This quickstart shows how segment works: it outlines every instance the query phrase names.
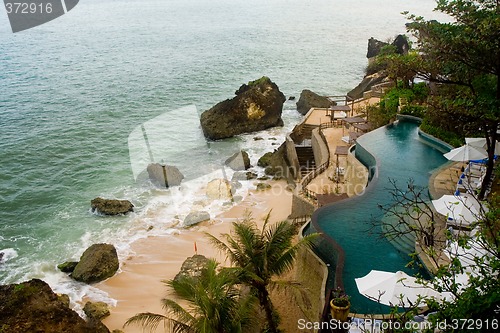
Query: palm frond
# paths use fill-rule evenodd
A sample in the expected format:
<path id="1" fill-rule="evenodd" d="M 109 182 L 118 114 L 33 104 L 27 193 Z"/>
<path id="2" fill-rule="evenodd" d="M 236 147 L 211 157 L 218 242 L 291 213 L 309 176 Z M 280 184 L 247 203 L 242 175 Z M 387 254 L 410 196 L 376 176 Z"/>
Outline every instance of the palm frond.
<path id="1" fill-rule="evenodd" d="M 128 319 L 123 326 L 124 327 L 131 325 L 139 325 L 145 328 L 149 328 L 149 332 L 154 332 L 157 328 L 159 324 L 163 322 L 165 324 L 171 319 L 163 315 L 153 313 L 149 312 L 145 312 L 143 313 L 139 313 Z"/>

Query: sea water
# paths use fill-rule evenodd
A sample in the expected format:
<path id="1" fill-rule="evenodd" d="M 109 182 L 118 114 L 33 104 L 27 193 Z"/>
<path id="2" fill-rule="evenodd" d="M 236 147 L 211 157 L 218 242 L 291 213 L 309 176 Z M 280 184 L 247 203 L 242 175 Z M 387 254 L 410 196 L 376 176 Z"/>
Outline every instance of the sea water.
<path id="1" fill-rule="evenodd" d="M 176 223 L 188 214 L 194 202 L 204 202 L 203 188 L 210 179 L 231 176 L 231 171 L 222 167 L 222 161 L 241 148 L 249 151 L 253 166 L 261 155 L 276 148 L 301 117 L 296 110 L 295 101 L 286 101 L 283 112 L 285 126 L 216 142 L 206 142 L 199 126 L 199 114 L 219 102 L 232 97 L 242 83 L 268 75 L 286 96 L 299 96 L 302 89 L 310 89 L 320 94 L 343 95 L 360 81 L 364 72 L 367 40 L 371 37 L 384 40 L 405 32 L 405 17 L 399 13 L 405 10 L 433 18 L 434 0 L 307 0 L 163 0 L 82 0 L 71 12 L 55 20 L 29 30 L 12 34 L 6 14 L 0 9 L 0 251 L 4 253 L 0 263 L 0 283 L 15 283 L 34 278 L 46 280 L 56 292 L 69 293 L 73 302 L 87 296 L 113 302 L 99 290 L 73 281 L 57 270 L 56 265 L 67 260 L 77 260 L 86 247 L 98 242 L 110 242 L 117 247 L 121 259 L 131 254 L 130 243 L 147 235 L 177 232 Z M 178 167 L 187 176 L 183 186 L 166 190 L 156 188 L 136 175 L 132 167 L 137 160 L 128 148 L 138 143 L 131 134 L 146 123 L 165 115 L 169 119 L 155 144 L 166 148 L 160 160 Z M 98 216 L 90 211 L 90 200 L 98 196 L 132 200 L 136 210 L 127 216 L 111 217 Z M 221 201 L 203 203 L 212 216 L 223 210 Z M 237 194 L 243 196 L 252 185 L 244 182 Z"/>

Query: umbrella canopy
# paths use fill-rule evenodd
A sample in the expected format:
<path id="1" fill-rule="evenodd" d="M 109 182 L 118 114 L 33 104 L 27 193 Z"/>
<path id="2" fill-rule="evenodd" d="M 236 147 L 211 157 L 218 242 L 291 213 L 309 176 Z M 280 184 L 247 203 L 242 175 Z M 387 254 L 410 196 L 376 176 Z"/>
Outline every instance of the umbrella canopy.
<path id="1" fill-rule="evenodd" d="M 468 144 L 471 146 L 480 148 L 487 149 L 487 147 L 486 138 L 465 138 L 466 144 Z M 496 155 L 500 155 L 500 142 L 497 141 L 495 145 L 495 149 L 494 154 Z"/>
<path id="2" fill-rule="evenodd" d="M 466 162 L 464 161 L 483 159 L 488 157 L 487 153 L 485 149 L 481 147 L 476 147 L 469 144 L 465 144 L 465 145 L 454 149 L 444 155 L 448 160 Z"/>
<path id="3" fill-rule="evenodd" d="M 441 295 L 436 291 L 417 282 L 415 277 L 410 276 L 401 271 L 395 273 L 391 272 L 372 270 L 369 274 L 363 277 L 354 279 L 360 293 L 364 296 L 385 305 L 393 306 L 408 307 L 418 305 L 419 297 L 433 297 L 441 300 Z"/>
<path id="4" fill-rule="evenodd" d="M 467 226 L 478 220 L 478 217 L 480 209 L 478 201 L 472 196 L 468 194 L 463 194 L 459 196 L 449 195 L 444 195 L 440 198 L 432 201 L 432 203 L 437 212 L 448 217 L 448 223 L 454 223 L 450 221 L 453 221 L 458 225 Z"/>

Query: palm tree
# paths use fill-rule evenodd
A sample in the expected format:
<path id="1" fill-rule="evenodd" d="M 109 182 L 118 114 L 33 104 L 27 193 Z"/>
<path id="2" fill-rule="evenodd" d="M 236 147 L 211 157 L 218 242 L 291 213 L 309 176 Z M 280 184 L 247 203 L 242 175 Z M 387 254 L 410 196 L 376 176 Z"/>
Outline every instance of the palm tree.
<path id="1" fill-rule="evenodd" d="M 240 288 L 236 285 L 237 278 L 235 270 L 230 268 L 218 269 L 218 264 L 215 260 L 211 259 L 198 277 L 184 276 L 176 280 L 163 281 L 171 288 L 176 296 L 189 305 L 186 309 L 173 300 L 164 298 L 162 303 L 167 315 L 151 313 L 139 313 L 127 320 L 124 326 L 132 324 L 139 324 L 145 328 L 149 328 L 151 332 L 155 331 L 159 324 L 163 323 L 165 327 L 176 333 L 226 333 L 241 332 L 246 328 L 251 326 L 255 317 L 255 308 L 256 298 L 250 294 L 243 295 Z"/>
<path id="2" fill-rule="evenodd" d="M 242 221 L 233 222 L 234 229 L 232 234 L 223 234 L 224 242 L 209 234 L 212 244 L 225 253 L 230 260 L 240 272 L 241 283 L 247 285 L 256 293 L 261 307 L 265 311 L 269 332 L 274 333 L 278 332 L 278 318 L 274 311 L 269 295 L 270 288 L 278 286 L 293 287 L 298 283 L 273 280 L 273 276 L 279 276 L 292 268 L 299 249 L 304 246 L 311 247 L 313 238 L 318 234 L 307 235 L 293 246 L 292 241 L 297 232 L 293 224 L 287 221 L 282 221 L 275 224 L 269 224 L 270 213 L 266 217 L 261 231 L 249 216 Z"/>

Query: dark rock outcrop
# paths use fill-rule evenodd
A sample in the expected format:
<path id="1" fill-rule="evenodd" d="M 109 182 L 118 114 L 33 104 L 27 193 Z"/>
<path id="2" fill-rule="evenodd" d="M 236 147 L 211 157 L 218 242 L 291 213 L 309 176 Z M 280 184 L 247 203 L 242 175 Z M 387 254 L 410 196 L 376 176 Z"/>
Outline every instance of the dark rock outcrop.
<path id="1" fill-rule="evenodd" d="M 396 53 L 403 55 L 407 54 L 410 48 L 407 38 L 403 35 L 399 34 L 395 39 L 392 44 L 396 49 Z"/>
<path id="2" fill-rule="evenodd" d="M 178 168 L 174 166 L 160 164 L 158 163 L 153 163 L 148 165 L 147 170 L 150 180 L 157 186 L 167 188 L 173 186 L 179 186 L 184 178 L 184 175 L 180 172 Z"/>
<path id="3" fill-rule="evenodd" d="M 115 274 L 119 267 L 119 263 L 117 253 L 115 247 L 110 244 L 94 244 L 86 249 L 82 255 L 71 276 L 78 281 L 86 283 L 95 283 L 107 279 Z"/>
<path id="4" fill-rule="evenodd" d="M 286 178 L 289 182 L 293 182 L 293 175 L 290 173 L 286 155 L 286 149 L 285 144 L 283 144 L 273 152 L 269 152 L 263 155 L 258 161 L 258 165 L 264 168 L 266 174 L 274 177 L 274 179 Z"/>
<path id="5" fill-rule="evenodd" d="M 367 59 L 368 58 L 372 58 L 378 55 L 383 47 L 389 45 L 389 43 L 381 41 L 378 40 L 372 37 L 368 40 L 367 56 L 366 54 Z"/>
<path id="6" fill-rule="evenodd" d="M 76 313 L 65 305 L 46 283 L 38 279 L 34 279 L 23 283 L 0 286 L 0 332 L 5 333 L 36 332 L 65 333 L 109 333 L 109 331 L 100 321 L 90 320 L 87 322 Z"/>
<path id="7" fill-rule="evenodd" d="M 304 115 L 313 107 L 322 108 L 326 108 L 330 107 L 333 103 L 326 97 L 317 94 L 309 90 L 306 89 L 301 92 L 299 100 L 296 104 L 298 112 Z"/>
<path id="8" fill-rule="evenodd" d="M 126 200 L 106 199 L 98 197 L 91 201 L 91 207 L 93 212 L 97 212 L 101 214 L 108 215 L 120 215 L 128 213 L 133 211 L 134 206 L 130 201 Z"/>
<path id="9" fill-rule="evenodd" d="M 205 256 L 196 254 L 195 256 L 189 257 L 184 261 L 182 265 L 179 273 L 175 276 L 174 280 L 177 280 L 183 277 L 189 276 L 193 277 L 197 277 L 201 276 L 202 270 L 206 268 L 209 261 Z"/>
<path id="10" fill-rule="evenodd" d="M 384 46 L 393 45 L 397 54 L 407 54 L 409 50 L 409 46 L 406 36 L 399 34 L 394 40 L 391 44 L 377 40 L 372 37 L 368 40 L 367 58 L 372 58 L 380 54 L 381 51 Z"/>
<path id="11" fill-rule="evenodd" d="M 65 273 L 72 273 L 78 263 L 79 262 L 71 261 L 67 261 L 63 263 L 58 265 L 57 268 L 61 271 Z"/>
<path id="12" fill-rule="evenodd" d="M 251 167 L 250 162 L 250 160 L 247 152 L 243 150 L 237 153 L 236 153 L 230 157 L 225 161 L 225 164 L 235 171 L 247 170 Z"/>
<path id="13" fill-rule="evenodd" d="M 283 105 L 286 99 L 275 83 L 265 76 L 260 79 L 243 85 L 235 92 L 236 96 L 232 98 L 219 103 L 210 109 L 202 113 L 200 120 L 202 129 L 205 137 L 214 140 L 228 138 L 239 134 L 253 132 L 263 130 L 271 127 L 284 125 L 281 117 Z"/>

